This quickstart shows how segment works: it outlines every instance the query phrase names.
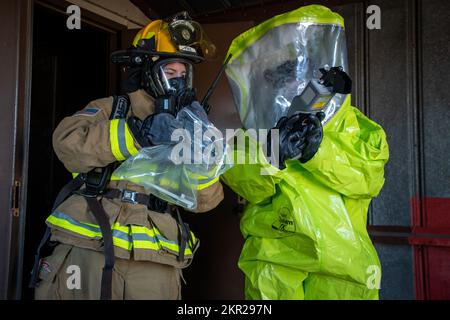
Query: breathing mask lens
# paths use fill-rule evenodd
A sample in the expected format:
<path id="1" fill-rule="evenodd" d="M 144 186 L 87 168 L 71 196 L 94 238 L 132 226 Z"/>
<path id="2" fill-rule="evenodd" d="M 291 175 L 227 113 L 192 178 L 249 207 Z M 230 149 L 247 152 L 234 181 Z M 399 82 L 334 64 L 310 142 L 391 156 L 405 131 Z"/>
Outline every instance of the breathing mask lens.
<path id="1" fill-rule="evenodd" d="M 166 95 L 175 95 L 187 89 L 192 89 L 192 80 L 193 69 L 191 64 L 185 61 L 179 60 L 170 60 L 155 66 L 157 69 L 156 71 L 157 75 L 156 79 L 159 86 L 162 91 Z"/>

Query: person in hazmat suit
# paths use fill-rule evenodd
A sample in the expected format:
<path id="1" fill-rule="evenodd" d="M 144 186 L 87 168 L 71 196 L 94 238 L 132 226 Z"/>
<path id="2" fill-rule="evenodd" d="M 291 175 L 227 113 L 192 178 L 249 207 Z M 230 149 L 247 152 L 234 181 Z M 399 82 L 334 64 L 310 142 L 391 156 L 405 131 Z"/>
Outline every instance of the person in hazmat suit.
<path id="1" fill-rule="evenodd" d="M 155 20 L 138 32 L 130 49 L 113 54 L 113 61 L 125 64 L 129 72 L 126 95 L 103 98 L 90 102 L 85 108 L 60 122 L 53 135 L 53 145 L 56 154 L 68 170 L 76 176 L 59 194 L 51 214 L 46 221 L 48 228 L 46 234 L 39 247 L 31 285 L 36 288 L 35 299 L 181 299 L 181 270 L 190 264 L 200 242 L 182 220 L 180 214 L 173 205 L 149 193 L 140 185 L 124 180 L 111 179 L 111 173 L 119 163 L 136 154 L 143 148 L 171 143 L 171 133 L 179 127 L 175 117 L 180 108 L 190 108 L 195 113 L 208 117 L 196 99 L 192 85 L 193 75 L 193 64 L 202 62 L 215 47 L 207 41 L 200 25 L 183 12 L 167 20 Z M 223 190 L 218 178 L 205 185 L 197 184 L 197 205 L 194 212 L 206 212 L 216 207 L 223 200 Z M 41 259 L 42 251 L 49 246 L 45 243 L 53 245 L 53 252 Z"/>
<path id="2" fill-rule="evenodd" d="M 237 131 L 235 141 L 247 139 L 247 143 L 234 143 L 234 166 L 222 176 L 223 181 L 247 201 L 241 220 L 241 228 L 245 241 L 238 264 L 245 275 L 245 295 L 247 299 L 378 299 L 381 272 L 379 260 L 366 228 L 368 207 L 372 198 L 378 195 L 384 183 L 384 166 L 388 159 L 388 146 L 383 128 L 351 105 L 350 80 L 348 76 L 344 22 L 342 17 L 321 5 L 310 5 L 275 17 L 243 33 L 233 40 L 229 50 L 232 57 L 226 71 L 240 117 L 246 131 Z M 257 140 L 252 132 L 271 129 L 270 138 Z M 278 132 L 279 144 L 274 136 Z"/>

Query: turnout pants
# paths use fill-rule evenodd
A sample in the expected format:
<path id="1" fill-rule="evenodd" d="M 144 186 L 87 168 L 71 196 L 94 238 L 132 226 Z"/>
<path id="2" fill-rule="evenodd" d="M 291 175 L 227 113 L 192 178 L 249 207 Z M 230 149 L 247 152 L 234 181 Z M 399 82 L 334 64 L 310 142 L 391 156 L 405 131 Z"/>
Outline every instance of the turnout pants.
<path id="1" fill-rule="evenodd" d="M 51 256 L 44 258 L 39 274 L 40 282 L 35 291 L 35 299 L 40 300 L 98 300 L 100 296 L 102 273 L 105 259 L 102 252 L 86 249 L 64 244 L 58 244 Z M 168 265 L 146 261 L 139 261 L 116 258 L 112 282 L 112 299 L 119 300 L 132 300 L 137 299 L 154 300 L 158 299 L 171 300 L 181 299 L 181 269 Z"/>

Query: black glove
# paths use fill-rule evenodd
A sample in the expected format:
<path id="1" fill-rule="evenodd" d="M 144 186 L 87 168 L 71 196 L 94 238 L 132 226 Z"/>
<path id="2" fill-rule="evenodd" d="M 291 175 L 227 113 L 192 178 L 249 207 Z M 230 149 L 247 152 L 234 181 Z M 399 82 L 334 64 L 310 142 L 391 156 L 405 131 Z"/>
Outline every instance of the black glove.
<path id="1" fill-rule="evenodd" d="M 324 67 L 318 70 L 323 74 L 320 80 L 323 85 L 327 87 L 331 87 L 333 93 L 347 94 L 351 93 L 352 83 L 350 76 L 345 72 L 341 66 L 337 67 L 333 67 L 327 71 Z"/>
<path id="2" fill-rule="evenodd" d="M 152 114 L 143 121 L 135 117 L 130 117 L 127 122 L 131 132 L 139 144 L 143 147 L 147 147 L 164 144 L 176 144 L 177 141 L 171 141 L 171 136 L 174 130 L 181 128 L 183 128 L 181 123 L 170 113 L 163 112 L 163 113 Z"/>
<path id="3" fill-rule="evenodd" d="M 210 122 L 206 111 L 201 105 L 198 101 L 193 101 L 190 105 L 186 107 L 189 110 L 201 120 L 206 124 L 209 124 Z"/>
<path id="4" fill-rule="evenodd" d="M 274 128 L 279 130 L 279 151 L 280 169 L 283 169 L 285 161 L 289 159 L 297 159 L 301 162 L 304 163 L 310 160 L 316 153 L 319 147 L 323 137 L 323 131 L 321 122 L 325 116 L 323 112 L 319 112 L 315 114 L 300 113 L 295 114 L 289 117 L 282 117 Z M 271 138 L 269 134 L 268 139 L 268 145 L 270 151 L 271 143 Z"/>

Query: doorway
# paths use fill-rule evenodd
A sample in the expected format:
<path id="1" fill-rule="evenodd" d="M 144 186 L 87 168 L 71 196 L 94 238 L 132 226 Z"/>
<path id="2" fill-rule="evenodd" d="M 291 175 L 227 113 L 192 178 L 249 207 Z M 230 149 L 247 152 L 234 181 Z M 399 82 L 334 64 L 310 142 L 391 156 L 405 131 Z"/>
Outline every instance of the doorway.
<path id="1" fill-rule="evenodd" d="M 109 56 L 111 49 L 111 39 L 117 35 L 83 22 L 81 30 L 69 30 L 66 26 L 66 15 L 55 10 L 39 4 L 35 4 L 33 18 L 33 46 L 30 127 L 27 199 L 27 211 L 26 215 L 22 293 L 22 299 L 32 299 L 33 291 L 28 287 L 35 251 L 45 230 L 45 220 L 49 214 L 55 198 L 60 189 L 71 179 L 71 175 L 55 155 L 52 145 L 52 134 L 55 128 L 62 119 L 85 107 L 90 101 L 109 95 L 117 89 L 110 77 L 114 72 L 110 67 Z"/>

